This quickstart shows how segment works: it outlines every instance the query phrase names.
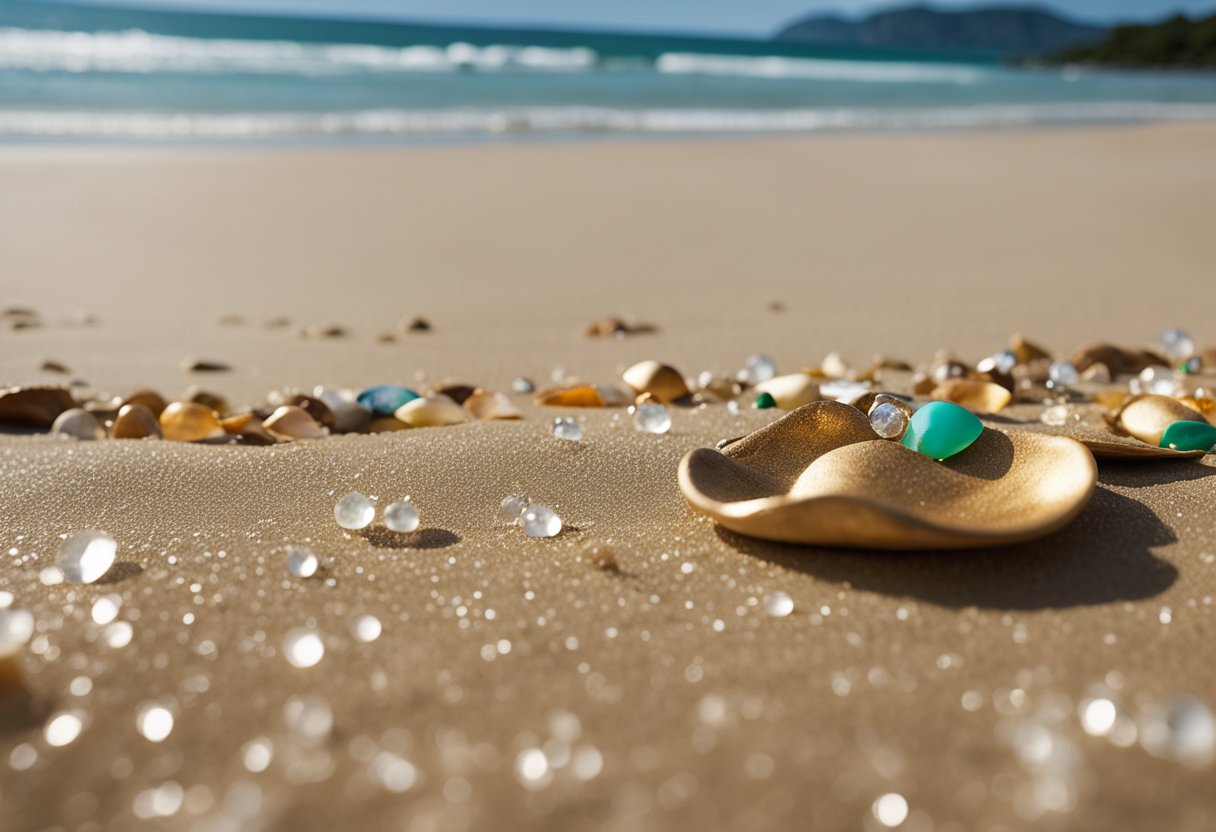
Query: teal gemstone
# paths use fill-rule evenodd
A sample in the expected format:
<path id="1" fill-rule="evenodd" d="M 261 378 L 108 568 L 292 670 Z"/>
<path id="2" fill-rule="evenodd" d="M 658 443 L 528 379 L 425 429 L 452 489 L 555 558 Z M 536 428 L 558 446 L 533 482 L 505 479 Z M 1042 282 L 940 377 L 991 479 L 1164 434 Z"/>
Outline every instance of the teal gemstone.
<path id="1" fill-rule="evenodd" d="M 930 458 L 941 460 L 956 455 L 971 445 L 982 433 L 983 425 L 979 419 L 963 407 L 949 402 L 935 401 L 923 406 L 913 414 L 901 444 Z"/>
<path id="2" fill-rule="evenodd" d="M 777 404 L 773 396 L 767 392 L 763 392 L 755 399 L 754 408 L 759 409 L 767 409 L 776 408 Z"/>
<path id="3" fill-rule="evenodd" d="M 1196 421 L 1175 421 L 1165 429 L 1160 442 L 1160 447 L 1181 451 L 1192 451 L 1196 450 L 1211 451 L 1216 447 L 1216 426 Z"/>
<path id="4" fill-rule="evenodd" d="M 417 393 L 407 388 L 397 385 L 385 384 L 371 387 L 360 392 L 356 398 L 357 403 L 377 415 L 386 416 L 392 416 L 398 408 L 410 401 L 419 398 Z"/>

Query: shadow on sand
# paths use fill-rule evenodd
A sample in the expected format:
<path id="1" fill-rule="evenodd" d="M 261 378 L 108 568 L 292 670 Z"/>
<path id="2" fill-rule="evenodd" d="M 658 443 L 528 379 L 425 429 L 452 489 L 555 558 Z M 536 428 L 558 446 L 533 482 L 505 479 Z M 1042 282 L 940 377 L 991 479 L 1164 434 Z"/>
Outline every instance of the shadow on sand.
<path id="1" fill-rule="evenodd" d="M 377 548 L 398 549 L 443 549 L 461 542 L 460 536 L 449 530 L 437 528 L 423 528 L 411 533 L 394 532 L 384 527 L 377 527 L 362 530 L 359 535 Z"/>

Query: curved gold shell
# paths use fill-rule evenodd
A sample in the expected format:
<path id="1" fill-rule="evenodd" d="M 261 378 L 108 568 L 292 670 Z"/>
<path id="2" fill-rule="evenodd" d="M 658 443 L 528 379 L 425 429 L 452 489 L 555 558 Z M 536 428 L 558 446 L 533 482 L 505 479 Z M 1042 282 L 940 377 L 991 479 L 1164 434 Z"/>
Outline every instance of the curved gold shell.
<path id="1" fill-rule="evenodd" d="M 986 547 L 1016 543 L 1047 535 L 1069 523 L 1087 503 L 1097 478 L 1094 457 L 1080 444 L 1070 439 L 1029 433 L 1007 434 L 987 427 L 972 446 L 944 463 L 931 460 L 898 444 L 876 437 L 866 416 L 853 407 L 834 402 L 818 402 L 804 406 L 719 451 L 706 448 L 692 450 L 679 464 L 679 486 L 689 505 L 734 532 L 770 540 L 816 545 L 901 550 Z"/>

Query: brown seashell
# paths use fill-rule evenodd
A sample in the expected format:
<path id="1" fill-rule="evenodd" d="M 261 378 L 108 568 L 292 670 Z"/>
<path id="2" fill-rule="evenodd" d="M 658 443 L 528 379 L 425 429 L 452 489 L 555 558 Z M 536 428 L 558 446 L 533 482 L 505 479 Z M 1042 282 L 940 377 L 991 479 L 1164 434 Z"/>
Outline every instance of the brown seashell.
<path id="1" fill-rule="evenodd" d="M 82 408 L 72 408 L 60 414 L 55 420 L 51 429 L 51 434 L 58 438 L 80 440 L 84 441 L 104 439 L 106 435 L 103 427 L 97 417 Z"/>
<path id="2" fill-rule="evenodd" d="M 45 360 L 40 366 L 41 371 L 63 374 L 69 373 L 70 371 L 68 367 L 62 363 L 54 360 Z"/>
<path id="3" fill-rule="evenodd" d="M 660 403 L 667 403 L 688 395 L 689 391 L 683 376 L 674 368 L 656 361 L 650 360 L 635 364 L 623 373 L 622 380 L 637 393 L 648 393 Z"/>
<path id="4" fill-rule="evenodd" d="M 993 382 L 960 378 L 952 378 L 938 385 L 930 394 L 931 399 L 953 402 L 975 412 L 997 413 L 1012 401 L 1012 394 L 1008 389 Z"/>
<path id="5" fill-rule="evenodd" d="M 426 318 L 420 317 L 415 317 L 402 322 L 402 327 L 406 332 L 415 333 L 425 333 L 432 331 L 432 326 Z"/>
<path id="6" fill-rule="evenodd" d="M 148 407 L 142 404 L 137 403 L 123 405 L 118 412 L 113 425 L 111 434 L 114 439 L 140 439 L 149 437 L 161 438 L 163 434 L 157 417 Z"/>
<path id="7" fill-rule="evenodd" d="M 184 397 L 186 401 L 203 405 L 222 415 L 229 411 L 229 403 L 225 396 L 193 386 L 187 390 Z"/>
<path id="8" fill-rule="evenodd" d="M 0 423 L 25 425 L 40 428 L 50 427 L 61 413 L 77 406 L 75 400 L 66 388 L 55 386 L 35 386 L 31 387 L 14 387 L 0 390 Z"/>
<path id="9" fill-rule="evenodd" d="M 391 432 L 410 429 L 411 426 L 392 416 L 382 416 L 374 419 L 368 424 L 367 429 L 369 433 L 380 433 Z"/>
<path id="10" fill-rule="evenodd" d="M 819 402 L 804 406 L 718 452 L 704 447 L 688 453 L 679 464 L 679 486 L 689 505 L 734 532 L 770 540 L 803 544 L 900 550 L 984 547 L 1017 543 L 1041 537 L 1067 525 L 1086 505 L 1097 479 L 1093 456 L 1080 444 L 1070 439 L 1027 432 L 1007 433 L 987 428 L 969 448 L 944 463 L 931 460 L 897 443 L 878 439 L 864 413 L 836 402 Z"/>
<path id="11" fill-rule="evenodd" d="M 300 407 L 293 405 L 283 405 L 275 410 L 272 414 L 263 424 L 266 430 L 276 437 L 290 439 L 320 439 L 328 435 L 328 431 L 321 425 L 306 411 Z"/>
<path id="12" fill-rule="evenodd" d="M 348 333 L 347 329 L 339 325 L 309 325 L 300 330 L 301 337 L 316 338 L 339 338 L 346 337 Z"/>
<path id="13" fill-rule="evenodd" d="M 187 372 L 198 372 L 202 373 L 211 372 L 226 372 L 231 370 L 230 366 L 222 362 L 192 358 L 185 358 L 181 363 L 182 369 Z"/>
<path id="14" fill-rule="evenodd" d="M 159 420 L 164 438 L 175 441 L 194 442 L 225 436 L 225 432 L 215 411 L 204 405 L 193 402 L 174 402 L 167 405 L 160 415 Z"/>
<path id="15" fill-rule="evenodd" d="M 1147 367 L 1156 365 L 1169 366 L 1170 362 L 1165 358 L 1150 351 L 1138 349 L 1129 349 L 1102 342 L 1095 342 L 1083 345 L 1073 352 L 1069 360 L 1079 371 L 1083 372 L 1096 364 L 1104 364 L 1112 375 L 1125 375 L 1138 374 Z"/>
<path id="16" fill-rule="evenodd" d="M 474 394 L 479 388 L 472 385 L 453 383 L 443 385 L 434 390 L 439 394 L 451 399 L 458 404 L 464 404 L 466 400 Z"/>
<path id="17" fill-rule="evenodd" d="M 159 417 L 164 410 L 168 403 L 160 394 L 154 391 L 144 389 L 132 393 L 122 400 L 122 404 L 140 404 L 148 408 L 155 416 Z"/>
<path id="18" fill-rule="evenodd" d="M 536 404 L 544 406 L 573 407 L 605 407 L 605 401 L 599 389 L 592 385 L 581 384 L 572 386 L 545 389 L 537 393 L 534 399 Z"/>
<path id="19" fill-rule="evenodd" d="M 331 430 L 335 429 L 336 418 L 332 409 L 324 402 L 314 397 L 301 394 L 295 394 L 288 399 L 287 404 L 299 407 L 305 411 L 319 424 L 327 429 Z"/>
<path id="20" fill-rule="evenodd" d="M 1145 394 L 1131 397 L 1112 418 L 1113 425 L 1118 429 L 1154 447 L 1158 447 L 1165 429 L 1176 421 L 1191 421 L 1207 423 L 1205 417 L 1173 397 L 1153 394 Z"/>
<path id="21" fill-rule="evenodd" d="M 252 411 L 228 417 L 220 420 L 220 424 L 228 435 L 238 437 L 241 444 L 262 446 L 276 444 L 278 439 L 266 429 L 263 422 Z"/>
<path id="22" fill-rule="evenodd" d="M 1050 360 L 1053 356 L 1044 348 L 1027 340 L 1020 334 L 1016 334 L 1010 339 L 1009 349 L 1016 356 L 1018 364 L 1026 364 L 1038 360 Z"/>
<path id="23" fill-rule="evenodd" d="M 415 399 L 406 403 L 397 409 L 393 416 L 411 427 L 431 427 L 457 425 L 468 421 L 468 416 L 463 408 L 450 399 L 442 396 Z"/>
<path id="24" fill-rule="evenodd" d="M 463 406 L 476 418 L 480 420 L 513 420 L 522 418 L 522 414 L 518 407 L 504 394 L 480 389 L 463 402 Z"/>
<path id="25" fill-rule="evenodd" d="M 819 399 L 819 387 L 813 379 L 802 373 L 797 373 L 775 377 L 754 386 L 754 393 L 769 393 L 779 408 L 791 410 Z"/>
<path id="26" fill-rule="evenodd" d="M 874 357 L 871 369 L 878 371 L 886 370 L 900 372 L 912 372 L 914 368 L 907 362 L 897 359 L 880 355 Z"/>
<path id="27" fill-rule="evenodd" d="M 1138 462 L 1191 459 L 1203 457 L 1204 451 L 1183 452 L 1149 445 L 1135 438 L 1119 435 L 1106 426 L 1070 420 L 1065 426 L 1050 426 L 1037 422 L 1018 425 L 1016 431 L 1071 438 L 1081 443 L 1099 460 L 1125 462 Z"/>
<path id="28" fill-rule="evenodd" d="M 1113 380 L 1113 375 L 1107 365 L 1101 362 L 1097 362 L 1092 364 L 1080 373 L 1080 379 L 1084 382 L 1095 384 L 1108 384 Z"/>

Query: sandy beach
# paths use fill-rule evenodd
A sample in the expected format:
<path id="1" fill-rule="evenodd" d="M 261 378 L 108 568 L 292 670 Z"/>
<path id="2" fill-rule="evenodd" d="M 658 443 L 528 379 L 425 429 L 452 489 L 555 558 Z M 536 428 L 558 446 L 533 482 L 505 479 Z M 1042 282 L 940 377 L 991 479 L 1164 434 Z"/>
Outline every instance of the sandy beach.
<path id="1" fill-rule="evenodd" d="M 1214 704 L 1211 629 L 1216 581 L 1215 460 L 1100 464 L 1094 499 L 1074 523 L 1047 539 L 998 550 L 906 554 L 817 549 L 741 538 L 690 512 L 675 483 L 684 453 L 769 424 L 773 411 L 674 408 L 670 434 L 637 433 L 621 409 L 582 411 L 583 443 L 551 438 L 552 410 L 515 396 L 525 419 L 249 448 L 146 441 L 58 442 L 42 436 L 0 435 L 0 589 L 35 614 L 39 629 L 19 662 L 24 684 L 0 703 L 0 829 L 335 829 L 881 830 L 895 794 L 907 802 L 901 830 L 1211 829 L 1216 823 L 1211 770 L 1148 754 L 1130 716 L 1178 694 Z M 624 367 L 652 357 L 695 374 L 733 374 L 752 353 L 771 354 L 783 373 L 818 364 L 831 351 L 864 368 L 876 353 L 926 365 L 942 347 L 973 363 L 1021 332 L 1063 355 L 1090 339 L 1149 346 L 1171 325 L 1216 345 L 1207 304 L 1213 279 L 1216 124 L 1200 123 L 1102 129 L 714 141 L 330 150 L 5 148 L 0 156 L 0 300 L 39 312 L 43 326 L 0 331 L 0 383 L 84 383 L 98 397 L 150 387 L 172 399 L 194 383 L 254 406 L 274 390 L 458 381 L 508 392 L 515 377 L 617 383 Z M 100 527 L 119 541 L 119 566 L 99 585 L 43 584 L 65 536 Z M 352 489 L 386 502 L 410 494 L 423 516 L 417 536 L 347 532 L 334 524 L 333 501 Z M 518 491 L 553 506 L 567 526 L 554 540 L 531 540 L 496 515 L 502 497 Z M 328 738 L 308 743 L 284 719 L 284 702 L 295 695 L 323 696 L 334 716 Z M 301 626 L 323 633 L 326 655 L 314 668 L 294 668 L 283 656 L 284 635 Z M 1118 705 L 1122 729 L 1095 737 L 1077 714 L 1098 685 Z M 172 702 L 173 733 L 152 743 L 135 730 L 142 703 Z M 114 593 L 133 637 L 117 648 L 92 612 L 95 600 Z M 80 712 L 85 730 L 64 748 L 47 746 L 43 723 L 60 711 Z M 585 325 L 606 314 L 654 326 L 653 333 L 588 339 Z M 294 579 L 281 564 L 287 544 L 309 545 L 322 561 L 318 577 Z M 377 616 L 384 633 L 362 644 L 348 624 L 360 612 Z M 229 373 L 186 373 L 186 357 L 228 363 Z M 774 592 L 794 600 L 787 617 L 765 611 Z M 304 336 L 306 328 L 342 327 L 341 337 Z M 408 333 L 399 324 L 421 316 L 433 330 Z"/>

